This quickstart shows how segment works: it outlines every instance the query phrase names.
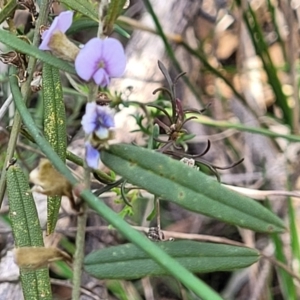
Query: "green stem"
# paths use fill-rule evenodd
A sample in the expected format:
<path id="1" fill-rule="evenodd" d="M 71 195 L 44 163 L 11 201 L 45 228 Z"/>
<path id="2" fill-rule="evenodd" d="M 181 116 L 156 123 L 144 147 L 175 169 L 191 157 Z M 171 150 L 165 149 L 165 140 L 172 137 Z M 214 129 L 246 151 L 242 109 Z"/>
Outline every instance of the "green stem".
<path id="1" fill-rule="evenodd" d="M 73 281 L 72 300 L 80 300 L 80 293 L 82 272 L 82 268 L 84 257 L 85 240 L 85 236 L 87 217 L 87 206 L 84 202 L 81 207 L 80 214 L 78 215 L 77 222 L 76 245 L 76 249 L 74 257 L 73 270 Z M 98 86 L 91 82 L 89 91 L 88 100 L 89 102 L 93 102 L 96 98 L 98 91 Z M 90 169 L 84 160 L 84 181 L 86 189 L 90 189 Z"/>
<path id="2" fill-rule="evenodd" d="M 1 174 L 0 183 L 0 207 L 2 206 L 3 198 L 5 193 L 6 187 L 6 167 L 9 162 L 13 156 L 15 151 L 17 139 L 19 134 L 19 132 L 21 125 L 21 119 L 19 113 L 17 112 L 14 117 L 14 119 L 10 137 L 8 144 L 7 151 L 3 167 Z M 40 8 L 39 17 L 37 21 L 36 28 L 33 39 L 33 45 L 37 46 L 39 42 L 40 38 L 39 28 L 47 19 L 49 9 L 49 5 L 48 0 L 42 0 Z M 30 96 L 31 92 L 31 86 L 30 86 L 32 79 L 33 73 L 35 69 L 36 60 L 34 57 L 30 57 L 29 59 L 27 71 L 28 73 L 28 77 L 25 83 L 21 87 L 21 91 L 22 97 L 26 103 Z"/>
<path id="3" fill-rule="evenodd" d="M 266 136 L 273 138 L 283 138 L 292 142 L 300 142 L 300 136 L 291 134 L 279 133 L 260 127 L 247 126 L 243 124 L 239 123 L 233 123 L 225 121 L 219 121 L 213 120 L 204 116 L 195 115 L 191 114 L 191 115 L 196 116 L 197 119 L 193 120 L 196 121 L 204 125 L 205 125 L 218 128 L 222 128 L 235 129 L 241 131 L 243 131 Z"/>
<path id="4" fill-rule="evenodd" d="M 236 0 L 237 4 L 242 10 L 243 19 L 247 28 L 254 47 L 257 54 L 261 59 L 265 71 L 268 77 L 268 81 L 274 92 L 276 102 L 282 110 L 286 122 L 292 129 L 293 122 L 293 118 L 292 111 L 288 104 L 286 95 L 283 92 L 281 83 L 278 77 L 276 68 L 273 63 L 273 62 L 269 53 L 268 46 L 266 42 L 261 28 L 258 23 L 256 15 L 253 10 L 250 4 L 248 2 L 245 10 L 241 5 L 241 0 Z"/>
<path id="5" fill-rule="evenodd" d="M 221 300 L 221 297 L 207 285 L 197 278 L 174 259 L 167 254 L 154 243 L 149 240 L 143 235 L 132 228 L 116 213 L 106 206 L 104 202 L 97 197 L 90 191 L 86 189 L 81 191 L 80 196 L 93 209 L 100 215 L 110 224 L 116 228 L 121 234 L 144 251 L 155 261 L 181 282 L 198 296 L 204 300 Z M 65 176 L 70 183 L 74 186 L 78 184 L 77 180 L 75 179 L 70 170 L 66 167 L 64 162 L 60 158 L 54 151 L 37 128 L 29 112 L 22 99 L 22 96 L 17 84 L 17 80 L 15 76 L 10 76 L 10 80 L 11 88 L 15 103 L 24 123 L 27 127 L 28 130 L 40 148 L 61 174 Z M 13 75 L 11 71 L 9 75 Z"/>
<path id="6" fill-rule="evenodd" d="M 73 272 L 73 279 L 72 300 L 79 300 L 80 298 L 81 279 L 82 273 L 82 268 L 84 256 L 85 235 L 87 218 L 87 210 L 86 203 L 83 203 L 82 205 L 80 214 L 78 215 L 77 222 L 76 245 L 76 250 L 74 255 Z"/>

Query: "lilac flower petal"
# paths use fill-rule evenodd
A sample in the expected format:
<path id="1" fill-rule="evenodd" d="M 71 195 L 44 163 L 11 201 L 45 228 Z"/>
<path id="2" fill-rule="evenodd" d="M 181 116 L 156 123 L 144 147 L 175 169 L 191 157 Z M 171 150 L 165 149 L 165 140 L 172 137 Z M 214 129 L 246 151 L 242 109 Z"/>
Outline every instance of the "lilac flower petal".
<path id="1" fill-rule="evenodd" d="M 86 134 L 90 134 L 96 130 L 97 126 L 97 121 L 98 117 L 97 110 L 97 105 L 95 102 L 91 102 L 86 104 L 86 110 L 85 114 L 82 119 L 81 123 Z"/>
<path id="2" fill-rule="evenodd" d="M 96 84 L 102 87 L 104 87 L 108 85 L 110 81 L 109 77 L 105 70 L 102 68 L 101 68 L 97 70 L 93 76 L 93 78 Z"/>
<path id="3" fill-rule="evenodd" d="M 71 27 L 73 18 L 73 11 L 63 11 L 65 12 L 61 12 L 55 19 L 57 19 L 57 26 L 56 30 L 58 30 L 64 33 Z"/>
<path id="4" fill-rule="evenodd" d="M 49 41 L 52 36 L 52 31 L 49 30 L 51 29 L 44 31 L 42 35 L 42 42 L 39 47 L 40 50 L 51 50 L 48 46 Z"/>
<path id="5" fill-rule="evenodd" d="M 85 144 L 86 148 L 86 159 L 87 165 L 91 168 L 97 169 L 98 167 L 100 155 L 99 151 L 97 149 L 93 148 L 89 142 L 88 142 Z"/>
<path id="6" fill-rule="evenodd" d="M 105 69 L 109 76 L 112 77 L 118 77 L 122 76 L 125 70 L 126 64 L 126 59 L 123 47 L 121 43 L 117 40 L 113 38 L 108 38 L 103 41 L 102 50 L 102 55 L 103 59 L 105 62 Z"/>
<path id="7" fill-rule="evenodd" d="M 109 107 L 105 106 L 97 106 L 97 113 L 99 116 L 100 121 L 104 127 L 108 128 L 116 126 L 115 125 L 114 118 L 114 114 L 112 110 Z"/>
<path id="8" fill-rule="evenodd" d="M 42 42 L 40 46 L 39 47 L 40 50 L 51 50 L 48 46 L 48 44 L 52 36 L 55 31 L 60 31 L 64 33 L 68 30 L 72 23 L 73 16 L 73 12 L 71 11 L 64 11 L 66 12 L 61 12 L 54 20 L 49 29 L 44 31 L 42 35 Z"/>
<path id="9" fill-rule="evenodd" d="M 103 41 L 97 38 L 93 38 L 85 45 L 83 49 L 80 50 L 75 60 L 75 68 L 77 73 L 79 77 L 86 81 L 89 81 L 98 69 L 99 67 L 99 62 L 101 61 L 102 57 L 102 45 Z"/>
<path id="10" fill-rule="evenodd" d="M 86 151 L 86 161 L 89 167 L 97 168 L 100 155 L 98 150 L 96 148 L 105 142 L 110 138 L 110 128 L 114 126 L 114 118 L 112 110 L 108 107 L 99 105 L 95 102 L 91 102 L 86 104 L 86 111 L 81 123 L 86 134 L 87 134 L 88 142 L 85 143 Z"/>
<path id="11" fill-rule="evenodd" d="M 117 77 L 121 76 L 124 72 L 126 64 L 126 59 L 123 47 L 121 43 L 117 40 L 113 38 L 108 38 L 104 40 L 98 38 L 94 38 L 90 40 L 78 54 L 75 60 L 75 68 L 78 75 L 84 80 L 88 81 L 92 78 L 94 79 L 95 83 L 101 86 L 107 86 L 110 81 L 110 77 Z"/>
<path id="12" fill-rule="evenodd" d="M 88 103 L 87 102 L 85 115 L 83 117 L 81 123 L 83 127 L 84 132 L 89 135 L 95 132 L 97 136 L 101 139 L 106 139 L 109 137 L 109 133 L 108 129 L 115 126 L 113 111 L 108 107 L 106 106 L 101 106 L 96 104 L 96 102 L 90 102 L 92 103 Z"/>

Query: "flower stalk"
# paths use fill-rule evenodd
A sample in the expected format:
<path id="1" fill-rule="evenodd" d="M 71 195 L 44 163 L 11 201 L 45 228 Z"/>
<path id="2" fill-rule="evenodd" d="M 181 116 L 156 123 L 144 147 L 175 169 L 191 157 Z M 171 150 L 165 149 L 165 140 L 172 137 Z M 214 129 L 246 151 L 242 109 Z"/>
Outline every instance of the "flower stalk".
<path id="1" fill-rule="evenodd" d="M 77 218 L 77 222 L 76 245 L 76 250 L 74 255 L 73 272 L 73 279 L 72 300 L 80 300 L 80 293 L 82 273 L 82 269 L 84 257 L 85 253 L 84 254 L 85 244 L 85 237 L 87 217 L 87 206 L 86 202 L 82 201 L 81 208 L 80 212 Z M 85 161 L 84 163 L 84 185 L 86 189 L 90 189 L 90 169 Z M 90 84 L 88 99 L 89 101 L 93 101 L 96 97 L 98 92 L 98 86 L 94 84 Z"/>

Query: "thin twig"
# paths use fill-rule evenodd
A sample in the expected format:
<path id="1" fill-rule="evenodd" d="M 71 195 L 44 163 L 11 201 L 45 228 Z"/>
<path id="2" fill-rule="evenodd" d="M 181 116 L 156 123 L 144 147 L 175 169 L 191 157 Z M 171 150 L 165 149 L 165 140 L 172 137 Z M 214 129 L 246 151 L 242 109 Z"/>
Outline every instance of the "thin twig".
<path id="1" fill-rule="evenodd" d="M 77 222 L 76 246 L 76 251 L 75 251 L 73 267 L 73 283 L 72 296 L 72 300 L 80 300 L 81 282 L 82 268 L 84 255 L 85 235 L 86 230 L 87 214 L 87 206 L 85 202 L 82 205 L 80 214 L 78 215 Z"/>
<path id="2" fill-rule="evenodd" d="M 273 190 L 260 190 L 247 188 L 235 186 L 225 184 L 221 184 L 225 187 L 235 191 L 241 194 L 255 199 L 258 200 L 264 201 L 267 197 L 274 196 L 280 196 L 291 197 L 300 198 L 300 191 L 293 191 Z"/>
<path id="3" fill-rule="evenodd" d="M 134 29 L 140 30 L 155 34 L 157 35 L 158 34 L 157 30 L 146 25 L 145 25 L 141 22 L 125 16 L 119 16 L 117 21 Z M 165 35 L 167 39 L 173 42 L 177 43 L 181 43 L 183 40 L 182 36 L 178 34 L 169 33 L 165 32 Z"/>
<path id="4" fill-rule="evenodd" d="M 171 237 L 175 239 L 185 239 L 192 240 L 205 241 L 217 243 L 221 243 L 230 245 L 241 246 L 245 247 L 245 244 L 225 238 L 212 236 L 208 235 L 196 234 L 183 233 L 172 231 L 164 231 L 166 230 L 162 231 L 167 240 L 170 236 Z M 106 226 L 88 226 L 90 227 L 86 227 L 86 232 L 109 230 L 114 230 L 116 229 Z M 77 227 L 70 227 L 63 230 L 57 230 L 55 231 L 63 233 L 68 232 L 75 232 L 77 231 Z M 149 228 L 148 227 L 138 226 L 131 226 L 135 229 L 142 232 L 147 233 L 148 233 Z M 0 233 L 2 232 L 0 228 Z"/>
<path id="5" fill-rule="evenodd" d="M 11 93 L 8 98 L 7 98 L 2 106 L 1 105 L 0 112 L 0 120 L 2 119 L 6 112 L 8 108 L 12 102 L 13 98 Z"/>
<path id="6" fill-rule="evenodd" d="M 300 282 L 300 276 L 299 276 L 294 272 L 287 266 L 283 263 L 277 260 L 273 257 L 271 257 L 261 252 L 261 256 L 271 262 L 271 264 L 276 265 L 276 266 L 281 268 L 287 272 L 287 273 L 293 277 L 298 281 Z"/>

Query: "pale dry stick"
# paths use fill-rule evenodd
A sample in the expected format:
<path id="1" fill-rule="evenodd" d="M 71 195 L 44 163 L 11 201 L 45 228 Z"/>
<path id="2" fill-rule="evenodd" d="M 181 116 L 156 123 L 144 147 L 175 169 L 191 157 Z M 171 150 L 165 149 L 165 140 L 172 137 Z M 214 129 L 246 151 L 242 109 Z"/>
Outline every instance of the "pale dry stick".
<path id="1" fill-rule="evenodd" d="M 241 187 L 222 184 L 223 186 L 239 193 L 246 196 L 253 198 L 257 200 L 261 200 L 262 201 L 266 199 L 266 197 L 275 196 L 284 196 L 291 197 L 300 198 L 300 191 L 292 191 L 272 190 L 266 190 L 262 191 L 260 190 L 252 189 Z"/>
<path id="2" fill-rule="evenodd" d="M 192 143 L 204 142 L 208 140 L 209 140 L 212 142 L 219 141 L 229 137 L 237 133 L 241 133 L 238 130 L 234 129 L 227 129 L 223 131 L 215 134 L 209 135 L 203 135 L 194 137 L 189 143 L 194 144 Z"/>
<path id="3" fill-rule="evenodd" d="M 245 244 L 225 238 L 220 237 L 216 237 L 208 235 L 195 234 L 183 233 L 172 231 L 161 231 L 164 235 L 166 240 L 169 238 L 179 239 L 196 240 L 201 241 L 205 241 L 217 243 L 221 243 L 225 244 L 245 247 Z M 90 232 L 99 230 L 116 230 L 116 229 L 108 227 L 109 226 L 89 226 L 86 228 L 86 232 Z M 75 232 L 77 231 L 77 227 L 71 227 L 61 230 L 56 230 L 56 232 L 64 233 L 69 232 Z M 149 229 L 148 227 L 136 226 L 132 226 L 132 228 L 145 233 L 147 234 Z M 1 230 L 0 228 L 0 232 L 1 234 Z"/>
<path id="4" fill-rule="evenodd" d="M 150 277 L 147 276 L 147 277 L 142 278 L 141 281 L 144 293 L 145 299 L 148 300 L 155 300 L 155 299 L 152 287 L 150 280 Z"/>
<path id="5" fill-rule="evenodd" d="M 160 200 L 159 198 L 155 196 L 155 201 L 157 216 L 156 215 L 157 223 L 157 228 L 159 236 L 159 239 L 162 240 L 163 240 L 163 235 L 161 229 L 161 222 L 160 205 Z"/>
<path id="6" fill-rule="evenodd" d="M 269 275 L 271 269 L 271 265 L 269 261 L 267 260 L 265 260 L 260 270 L 259 276 L 257 277 L 256 284 L 255 284 L 253 289 L 252 290 L 251 296 L 249 300 L 252 300 L 261 299 L 262 294 L 263 290 L 265 287 L 266 286 Z"/>
<path id="7" fill-rule="evenodd" d="M 255 232 L 251 230 L 244 228 L 238 227 L 238 232 L 239 232 L 243 242 L 246 244 L 244 245 L 250 248 L 255 249 Z M 253 264 L 252 264 L 249 269 L 249 275 L 248 273 L 249 278 L 248 285 L 249 285 L 249 289 L 252 290 L 255 286 L 257 277 L 259 272 L 259 267 L 257 263 Z"/>
<path id="8" fill-rule="evenodd" d="M 182 300 L 187 300 L 191 298 L 188 298 L 186 289 L 185 289 L 181 283 L 179 282 L 178 282 L 180 289 L 180 293 Z"/>
<path id="9" fill-rule="evenodd" d="M 232 273 L 226 285 L 220 294 L 225 299 L 236 299 L 236 296 L 248 282 L 248 277 L 249 272 L 248 268 L 247 268 Z"/>
<path id="10" fill-rule="evenodd" d="M 282 196 L 300 198 L 300 191 L 296 190 L 294 191 L 274 190 L 261 190 L 255 189 L 236 186 L 231 185 L 227 184 L 221 184 L 225 187 L 237 192 L 241 194 L 260 201 L 265 201 L 266 197 L 277 196 Z M 140 190 L 145 197 L 149 194 L 148 192 L 144 190 Z M 113 193 L 106 193 L 101 195 L 106 196 L 108 197 L 113 195 Z M 137 187 L 131 187 L 131 189 L 137 189 Z M 243 174 L 239 175 L 242 176 Z M 271 200 L 272 202 L 272 199 L 268 199 Z"/>
<path id="11" fill-rule="evenodd" d="M 44 153 L 37 149 L 25 144 L 21 142 L 17 142 L 17 147 L 22 148 L 31 152 L 31 153 L 35 153 L 40 156 L 43 157 L 45 156 Z"/>
<path id="12" fill-rule="evenodd" d="M 200 241 L 204 241 L 232 245 L 245 247 L 246 245 L 242 243 L 225 238 L 212 236 L 208 235 L 196 234 L 183 233 L 172 231 L 163 231 L 166 240 L 169 238 L 180 239 L 195 240 Z M 146 231 L 144 230 L 146 229 L 133 226 L 133 228 L 134 228 L 140 231 Z"/>
<path id="13" fill-rule="evenodd" d="M 0 119 L 1 121 L 6 112 L 12 102 L 13 98 L 12 94 L 10 94 L 8 98 L 7 98 L 3 104 L 0 109 Z"/>
<path id="14" fill-rule="evenodd" d="M 299 276 L 294 272 L 287 266 L 283 263 L 277 260 L 273 257 L 271 257 L 267 255 L 262 252 L 260 253 L 263 258 L 269 261 L 271 262 L 269 263 L 276 265 L 276 266 L 281 268 L 287 272 L 287 273 L 293 277 L 299 282 L 300 282 L 300 276 Z"/>
<path id="15" fill-rule="evenodd" d="M 126 24 L 135 29 L 152 33 L 157 35 L 158 34 L 156 30 L 156 29 L 150 27 L 145 25 L 138 21 L 128 17 L 124 16 L 119 16 L 118 19 L 118 21 L 123 22 L 126 26 Z M 165 36 L 171 41 L 177 43 L 182 43 L 183 41 L 182 35 L 169 33 L 164 32 Z"/>

